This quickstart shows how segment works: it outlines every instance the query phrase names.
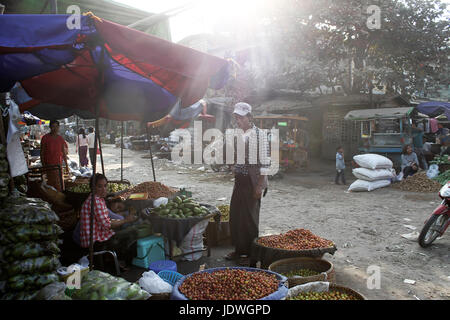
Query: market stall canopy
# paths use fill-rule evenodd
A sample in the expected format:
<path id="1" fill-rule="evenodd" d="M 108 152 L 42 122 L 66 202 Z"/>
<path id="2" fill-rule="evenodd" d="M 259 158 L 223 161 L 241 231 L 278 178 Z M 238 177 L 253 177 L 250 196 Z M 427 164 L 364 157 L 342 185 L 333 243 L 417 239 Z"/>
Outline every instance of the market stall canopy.
<path id="1" fill-rule="evenodd" d="M 429 102 L 425 102 L 421 103 L 416 107 L 418 111 L 431 117 L 435 117 L 439 116 L 443 114 L 444 115 L 450 120 L 450 102 L 430 101 Z"/>
<path id="2" fill-rule="evenodd" d="M 219 89 L 224 86 L 228 78 L 228 64 L 226 60 L 191 49 L 94 16 L 80 15 L 79 27 L 70 29 L 74 17 L 70 15 L 1 15 L 0 20 L 0 92 L 8 92 L 18 81 L 31 99 L 26 105 L 19 105 L 22 112 L 40 104 L 47 104 L 47 108 L 67 108 L 76 109 L 86 112 L 85 116 L 94 115 L 96 106 L 100 104 L 99 117 L 114 120 L 137 120 L 152 121 L 163 118 L 179 101 L 182 108 L 191 106 L 202 98 L 208 88 Z"/>
<path id="3" fill-rule="evenodd" d="M 385 119 L 394 118 L 394 119 L 406 117 L 412 115 L 415 109 L 414 107 L 404 107 L 400 108 L 389 108 L 369 109 L 353 110 L 347 113 L 347 115 L 343 118 L 346 120 L 360 120 Z"/>

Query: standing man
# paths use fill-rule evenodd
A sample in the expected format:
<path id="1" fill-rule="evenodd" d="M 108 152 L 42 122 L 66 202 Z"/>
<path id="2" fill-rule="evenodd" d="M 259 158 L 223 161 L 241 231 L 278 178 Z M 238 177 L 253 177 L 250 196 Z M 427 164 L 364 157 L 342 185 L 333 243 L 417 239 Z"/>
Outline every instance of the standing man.
<path id="1" fill-rule="evenodd" d="M 224 258 L 231 260 L 242 258 L 246 258 L 249 256 L 253 240 L 259 236 L 259 215 L 262 195 L 267 187 L 267 175 L 270 164 L 268 143 L 266 134 L 260 135 L 260 129 L 253 124 L 253 119 L 251 113 L 251 105 L 241 102 L 235 105 L 234 111 L 233 115 L 238 127 L 244 131 L 244 135 L 238 136 L 238 139 L 243 139 L 245 146 L 245 163 L 241 164 L 235 162 L 234 170 L 235 176 L 235 182 L 230 205 L 230 232 L 235 251 L 229 254 Z M 250 164 L 250 154 L 256 155 L 256 164 Z M 250 140 L 250 136 L 256 134 L 256 138 Z"/>
<path id="2" fill-rule="evenodd" d="M 88 128 L 88 133 L 87 137 L 88 141 L 89 155 L 92 168 L 96 157 L 95 148 L 95 135 L 93 126 Z"/>
<path id="3" fill-rule="evenodd" d="M 41 162 L 43 167 L 51 165 L 59 165 L 62 167 L 63 160 L 66 165 L 66 172 L 68 172 L 68 161 L 67 156 L 68 150 L 68 146 L 64 139 L 59 135 L 59 121 L 55 120 L 50 120 L 50 132 L 42 137 L 41 142 L 41 147 L 40 152 Z M 64 183 L 63 176 L 59 172 L 55 170 L 51 170 L 46 173 L 47 179 L 47 184 L 53 187 L 59 191 L 64 191 Z"/>

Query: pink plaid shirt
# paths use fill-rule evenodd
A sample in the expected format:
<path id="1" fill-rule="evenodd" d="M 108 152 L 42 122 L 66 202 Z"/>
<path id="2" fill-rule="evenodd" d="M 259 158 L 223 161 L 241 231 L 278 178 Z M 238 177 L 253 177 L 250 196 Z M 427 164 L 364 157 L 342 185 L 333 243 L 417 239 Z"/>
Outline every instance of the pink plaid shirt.
<path id="1" fill-rule="evenodd" d="M 95 209 L 94 222 L 93 220 L 94 231 L 93 240 L 101 242 L 109 240 L 115 233 L 111 228 L 111 223 L 110 219 L 108 215 L 108 210 L 104 199 L 100 197 L 96 196 L 94 205 Z M 88 198 L 83 204 L 81 211 L 80 218 L 80 238 L 81 246 L 85 248 L 89 247 L 90 235 L 90 221 L 91 201 L 92 193 Z"/>

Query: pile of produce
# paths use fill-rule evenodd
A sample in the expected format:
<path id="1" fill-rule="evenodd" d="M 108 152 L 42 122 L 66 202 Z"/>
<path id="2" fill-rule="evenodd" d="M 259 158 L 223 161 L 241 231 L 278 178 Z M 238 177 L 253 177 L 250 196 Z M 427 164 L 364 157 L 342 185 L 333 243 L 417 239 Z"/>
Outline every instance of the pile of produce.
<path id="1" fill-rule="evenodd" d="M 0 212 L 0 282 L 5 282 L 4 291 L 1 299 L 7 300 L 16 299 L 33 299 L 41 288 L 58 280 L 56 269 L 60 267 L 59 254 L 61 250 L 57 247 L 60 243 L 59 237 L 63 232 L 57 224 L 58 216 L 52 211 L 47 203 L 40 199 L 21 197 L 10 197 L 4 202 Z"/>
<path id="2" fill-rule="evenodd" d="M 288 298 L 288 300 L 360 300 L 360 298 L 348 293 L 337 291 L 339 290 L 331 290 L 327 292 L 304 292 L 294 297 Z"/>
<path id="3" fill-rule="evenodd" d="M 107 192 L 110 193 L 116 193 L 122 191 L 127 190 L 131 188 L 131 186 L 127 184 L 112 183 L 108 183 L 107 186 Z M 76 193 L 90 193 L 91 189 L 89 184 L 79 184 L 68 188 L 68 191 Z"/>
<path id="4" fill-rule="evenodd" d="M 260 271 L 248 271 L 240 269 L 224 269 L 211 272 L 212 273 L 204 272 L 197 273 L 187 278 L 179 287 L 179 291 L 191 300 L 254 300 L 262 298 L 271 294 L 278 290 L 279 282 L 275 275 Z"/>
<path id="5" fill-rule="evenodd" d="M 178 191 L 166 186 L 159 182 L 144 182 L 130 189 L 128 192 L 121 194 L 121 198 L 125 200 L 133 193 L 147 193 L 150 199 L 157 199 L 161 197 L 165 197 L 167 198 L 171 196 Z"/>
<path id="6" fill-rule="evenodd" d="M 289 278 L 296 276 L 307 277 L 318 275 L 321 274 L 318 272 L 313 270 L 307 269 L 297 269 L 299 270 L 295 270 L 284 273 L 282 274 Z"/>
<path id="7" fill-rule="evenodd" d="M 220 205 L 217 207 L 221 214 L 220 219 L 221 222 L 228 222 L 229 220 L 230 210 L 230 206 L 228 205 Z M 213 216 L 210 220 L 210 222 L 215 222 L 214 218 Z"/>
<path id="8" fill-rule="evenodd" d="M 430 161 L 430 164 L 435 164 L 439 165 L 444 164 L 450 164 L 449 156 L 447 155 L 436 155 L 432 161 Z"/>
<path id="9" fill-rule="evenodd" d="M 398 183 L 393 184 L 392 186 L 403 191 L 420 192 L 438 192 L 442 186 L 439 182 L 433 180 L 428 178 L 425 171 L 421 171 L 411 176 L 409 176 Z"/>
<path id="10" fill-rule="evenodd" d="M 448 170 L 438 175 L 437 177 L 433 178 L 433 180 L 441 184 L 441 185 L 445 185 L 449 180 L 450 182 L 450 170 Z"/>
<path id="11" fill-rule="evenodd" d="M 150 296 L 150 294 L 140 288 L 138 284 L 129 282 L 121 278 L 112 276 L 112 275 L 99 271 L 94 270 L 91 271 L 82 278 L 81 285 L 81 289 L 75 290 L 71 296 L 75 300 L 147 300 Z"/>
<path id="12" fill-rule="evenodd" d="M 2 144 L 0 144 L 0 199 L 7 197 L 9 193 L 9 185 L 10 177 L 8 167 L 8 162 L 6 158 L 6 147 Z"/>
<path id="13" fill-rule="evenodd" d="M 156 208 L 154 208 L 152 212 L 157 214 L 162 217 L 175 218 L 182 219 L 192 217 L 199 217 L 210 214 L 206 207 L 202 206 L 191 198 L 181 195 L 176 197 L 165 205 L 162 205 Z"/>
<path id="14" fill-rule="evenodd" d="M 334 243 L 332 241 L 321 238 L 315 235 L 311 231 L 304 229 L 294 229 L 296 230 L 291 230 L 284 234 L 276 235 L 265 236 L 258 239 L 259 244 L 267 247 L 286 250 L 303 250 L 323 248 L 329 248 L 334 246 Z"/>

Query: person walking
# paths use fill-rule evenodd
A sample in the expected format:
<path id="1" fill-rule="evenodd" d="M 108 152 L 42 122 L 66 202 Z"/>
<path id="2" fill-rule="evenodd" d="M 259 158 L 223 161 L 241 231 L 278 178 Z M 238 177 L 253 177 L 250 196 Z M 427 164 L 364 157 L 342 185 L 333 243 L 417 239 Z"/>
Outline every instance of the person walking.
<path id="1" fill-rule="evenodd" d="M 44 135 L 41 140 L 41 145 L 40 154 L 41 162 L 43 167 L 53 165 L 58 165 L 62 167 L 63 161 L 66 165 L 66 173 L 69 169 L 67 155 L 68 151 L 68 147 L 66 142 L 63 137 L 59 135 L 59 127 L 60 129 L 59 121 L 55 120 L 50 120 L 50 133 Z M 51 170 L 46 172 L 47 184 L 53 187 L 57 190 L 61 192 L 64 190 L 64 180 L 61 174 L 63 171 L 59 172 L 56 170 Z"/>
<path id="2" fill-rule="evenodd" d="M 88 147 L 88 139 L 85 133 L 85 132 L 84 128 L 80 128 L 78 134 L 76 144 L 76 151 L 79 155 L 79 161 L 80 167 L 87 167 L 88 163 L 87 153 Z"/>
<path id="3" fill-rule="evenodd" d="M 344 150 L 342 146 L 340 146 L 335 150 L 337 151 L 336 156 L 336 171 L 335 184 L 340 184 L 339 181 L 341 178 L 342 184 L 346 185 L 345 172 Z"/>
<path id="4" fill-rule="evenodd" d="M 89 127 L 88 130 L 88 136 L 87 134 L 88 142 L 89 156 L 92 168 L 96 158 L 95 145 L 95 136 L 94 129 L 93 127 Z"/>
<path id="5" fill-rule="evenodd" d="M 230 230 L 232 241 L 235 251 L 228 254 L 225 258 L 229 260 L 233 260 L 241 258 L 247 258 L 250 254 L 252 243 L 259 234 L 259 215 L 260 211 L 262 194 L 267 191 L 267 175 L 270 163 L 268 143 L 267 138 L 265 134 L 260 135 L 260 129 L 253 124 L 250 105 L 246 103 L 240 102 L 235 105 L 233 115 L 238 127 L 245 132 L 243 135 L 238 135 L 238 139 L 242 139 L 245 146 L 245 163 L 235 163 L 233 170 L 235 175 L 235 181 L 230 206 Z M 251 154 L 256 155 L 255 164 L 251 164 Z M 256 139 L 250 139 L 251 134 L 256 134 Z"/>

